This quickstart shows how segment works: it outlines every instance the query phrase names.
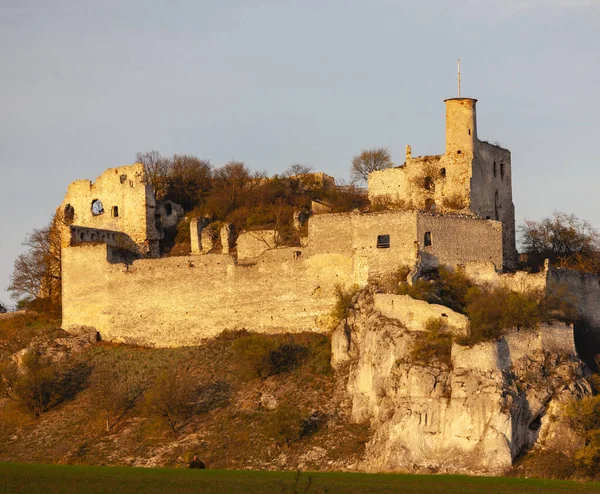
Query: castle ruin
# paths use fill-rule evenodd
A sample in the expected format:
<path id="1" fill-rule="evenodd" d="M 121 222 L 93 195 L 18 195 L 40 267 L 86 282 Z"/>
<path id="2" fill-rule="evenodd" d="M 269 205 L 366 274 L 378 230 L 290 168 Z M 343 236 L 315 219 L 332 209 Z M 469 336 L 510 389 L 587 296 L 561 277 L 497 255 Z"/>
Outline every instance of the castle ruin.
<path id="1" fill-rule="evenodd" d="M 390 207 L 383 211 L 313 214 L 308 220 L 308 235 L 299 247 L 278 247 L 274 231 L 236 232 L 226 226 L 221 232 L 208 231 L 202 217 L 191 220 L 192 255 L 160 258 L 160 245 L 168 229 L 173 230 L 184 216 L 181 207 L 169 201 L 156 201 L 141 163 L 107 170 L 93 183 L 84 179 L 71 184 L 60 208 L 66 222 L 62 253 L 63 327 L 94 326 L 104 339 L 154 346 L 192 345 L 228 329 L 246 328 L 266 332 L 327 331 L 331 326 L 336 287 L 366 286 L 369 281 L 404 266 L 417 270 L 442 265 L 460 267 L 496 280 L 503 271 L 514 268 L 516 260 L 514 207 L 512 201 L 510 151 L 477 139 L 476 100 L 468 98 L 446 99 L 446 154 L 413 158 L 408 147 L 404 165 L 372 173 L 368 182 L 368 195 L 373 204 L 384 203 Z"/>

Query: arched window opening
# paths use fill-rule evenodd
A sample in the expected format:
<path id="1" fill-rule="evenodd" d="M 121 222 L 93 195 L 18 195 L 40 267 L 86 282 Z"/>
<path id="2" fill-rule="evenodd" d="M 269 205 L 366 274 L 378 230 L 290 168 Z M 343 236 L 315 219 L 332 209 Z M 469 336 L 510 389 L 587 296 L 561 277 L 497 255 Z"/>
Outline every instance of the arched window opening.
<path id="1" fill-rule="evenodd" d="M 74 220 L 74 216 L 75 212 L 74 208 L 69 204 L 68 203 L 65 207 L 63 215 L 64 222 L 67 224 L 72 224 Z"/>
<path id="2" fill-rule="evenodd" d="M 446 170 L 445 168 L 441 168 L 440 171 L 440 177 L 442 178 L 446 178 Z"/>
<path id="3" fill-rule="evenodd" d="M 434 188 L 434 183 L 431 177 L 427 176 L 424 180 L 424 188 L 429 191 L 433 190 Z"/>
<path id="4" fill-rule="evenodd" d="M 424 246 L 431 246 L 432 244 L 432 239 L 431 232 L 427 231 L 429 232 L 425 232 L 424 237 Z"/>
<path id="5" fill-rule="evenodd" d="M 127 181 L 127 176 L 126 174 L 122 174 L 121 176 L 120 174 L 120 183 L 123 184 Z"/>
<path id="6" fill-rule="evenodd" d="M 172 204 L 170 203 L 165 203 L 165 211 L 167 216 L 173 215 L 172 214 Z"/>
<path id="7" fill-rule="evenodd" d="M 91 206 L 92 214 L 95 216 L 100 215 L 104 213 L 104 209 L 102 203 L 99 199 L 94 199 L 92 202 Z"/>
<path id="8" fill-rule="evenodd" d="M 427 199 L 425 202 L 425 211 L 433 212 L 436 208 L 436 204 L 434 200 L 430 199 Z"/>

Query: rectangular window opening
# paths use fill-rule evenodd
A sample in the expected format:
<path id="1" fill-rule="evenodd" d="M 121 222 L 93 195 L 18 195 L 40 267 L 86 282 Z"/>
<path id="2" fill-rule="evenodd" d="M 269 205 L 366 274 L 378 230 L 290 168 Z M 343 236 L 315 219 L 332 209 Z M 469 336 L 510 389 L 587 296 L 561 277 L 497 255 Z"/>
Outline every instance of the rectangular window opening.
<path id="1" fill-rule="evenodd" d="M 424 246 L 431 246 L 432 244 L 432 239 L 431 232 L 425 232 L 424 237 Z"/>
<path id="2" fill-rule="evenodd" d="M 377 248 L 390 248 L 390 236 L 389 234 L 385 234 L 383 235 L 378 235 L 377 240 Z"/>
<path id="3" fill-rule="evenodd" d="M 119 213 L 118 206 L 113 206 L 112 211 L 112 216 L 114 217 L 118 217 L 119 215 Z"/>

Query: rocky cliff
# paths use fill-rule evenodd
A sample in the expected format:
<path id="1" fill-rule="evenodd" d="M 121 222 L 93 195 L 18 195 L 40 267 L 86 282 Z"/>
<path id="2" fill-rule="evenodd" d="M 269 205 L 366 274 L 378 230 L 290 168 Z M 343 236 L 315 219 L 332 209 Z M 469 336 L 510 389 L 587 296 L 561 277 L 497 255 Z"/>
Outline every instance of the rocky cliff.
<path id="1" fill-rule="evenodd" d="M 533 331 L 511 331 L 501 338 L 469 347 L 452 342 L 448 356 L 437 355 L 425 363 L 414 358 L 415 343 L 426 336 L 424 332 L 415 330 L 415 313 L 402 311 L 403 297 L 398 295 L 393 318 L 382 315 L 377 294 L 366 291 L 356 296 L 354 315 L 335 329 L 332 339 L 332 364 L 348 372 L 347 389 L 352 405 L 352 417 L 356 422 L 370 422 L 373 435 L 367 445 L 363 466 L 367 471 L 437 471 L 496 474 L 506 471 L 517 457 L 543 443 L 546 447 L 559 439 L 564 445 L 577 440 L 560 418 L 561 403 L 592 393 L 585 376 L 585 367 L 576 355 L 572 327 L 561 324 L 545 325 Z M 394 304 L 386 294 L 386 305 Z"/>

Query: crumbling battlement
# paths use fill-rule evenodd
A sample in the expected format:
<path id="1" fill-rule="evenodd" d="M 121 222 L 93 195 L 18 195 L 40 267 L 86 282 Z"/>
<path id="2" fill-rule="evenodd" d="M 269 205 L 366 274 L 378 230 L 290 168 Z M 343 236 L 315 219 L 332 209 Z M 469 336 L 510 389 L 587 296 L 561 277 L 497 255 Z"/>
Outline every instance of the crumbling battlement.
<path id="1" fill-rule="evenodd" d="M 158 256 L 158 242 L 161 235 L 155 224 L 155 213 L 156 203 L 151 185 L 146 182 L 143 164 L 137 164 L 108 169 L 93 182 L 89 180 L 79 180 L 70 184 L 66 195 L 58 211 L 66 224 L 124 233 L 132 239 L 143 253 L 152 256 Z"/>

